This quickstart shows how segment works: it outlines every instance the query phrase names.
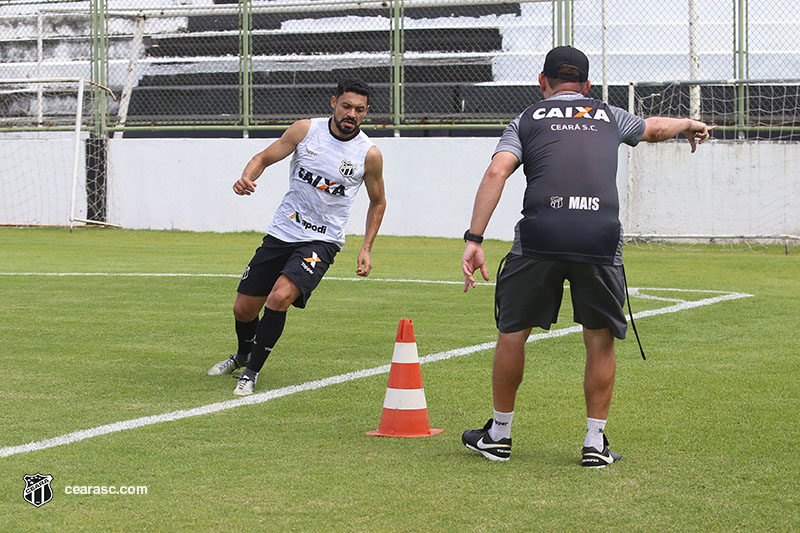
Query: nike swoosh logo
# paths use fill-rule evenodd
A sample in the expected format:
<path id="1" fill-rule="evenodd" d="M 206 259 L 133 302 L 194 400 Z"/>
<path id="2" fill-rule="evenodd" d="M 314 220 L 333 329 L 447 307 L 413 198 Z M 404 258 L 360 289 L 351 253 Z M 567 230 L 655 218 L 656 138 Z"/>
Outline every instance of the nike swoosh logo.
<path id="1" fill-rule="evenodd" d="M 501 449 L 505 448 L 510 449 L 510 445 L 506 444 L 493 443 L 491 444 L 484 443 L 483 436 L 476 444 L 477 448 L 484 450 L 497 449 Z"/>
<path id="2" fill-rule="evenodd" d="M 585 453 L 583 456 L 585 460 L 588 457 L 595 457 L 603 461 L 608 464 L 610 464 L 614 462 L 614 461 L 613 457 L 609 454 L 609 456 L 603 456 L 602 454 L 596 453 Z"/>

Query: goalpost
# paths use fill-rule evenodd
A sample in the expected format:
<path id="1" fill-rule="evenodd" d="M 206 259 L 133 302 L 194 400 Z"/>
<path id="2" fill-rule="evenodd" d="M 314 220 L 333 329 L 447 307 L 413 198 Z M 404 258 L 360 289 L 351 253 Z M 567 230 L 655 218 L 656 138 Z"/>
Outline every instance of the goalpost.
<path id="1" fill-rule="evenodd" d="M 28 79 L 0 79 L 0 208 L 0 226 L 30 226 L 51 225 L 72 227 L 76 224 L 115 226 L 108 218 L 107 199 L 109 176 L 106 135 L 97 127 L 103 107 L 98 104 L 107 97 L 114 98 L 110 90 L 82 78 L 34 78 Z"/>

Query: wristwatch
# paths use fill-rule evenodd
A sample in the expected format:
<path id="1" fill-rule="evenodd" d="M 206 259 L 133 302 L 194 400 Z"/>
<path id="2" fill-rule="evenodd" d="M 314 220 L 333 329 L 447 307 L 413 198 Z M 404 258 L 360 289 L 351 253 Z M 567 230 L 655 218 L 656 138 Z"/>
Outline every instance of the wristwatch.
<path id="1" fill-rule="evenodd" d="M 469 231 L 469 229 L 467 229 L 464 234 L 463 237 L 465 242 L 470 241 L 475 242 L 481 244 L 484 238 L 482 235 L 474 234 Z"/>

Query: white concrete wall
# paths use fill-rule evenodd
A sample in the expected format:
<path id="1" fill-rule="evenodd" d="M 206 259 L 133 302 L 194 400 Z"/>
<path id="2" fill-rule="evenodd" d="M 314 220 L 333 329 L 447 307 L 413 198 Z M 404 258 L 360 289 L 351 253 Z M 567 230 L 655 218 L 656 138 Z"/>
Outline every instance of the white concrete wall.
<path id="1" fill-rule="evenodd" d="M 632 149 L 629 183 L 627 148 L 621 146 L 618 178 L 621 200 L 621 216 L 627 233 L 800 234 L 800 180 L 797 176 L 800 145 L 771 143 L 734 144 L 721 142 L 704 144 L 692 155 L 686 142 L 673 142 L 642 146 Z M 266 147 L 271 140 L 255 139 L 111 139 L 110 150 L 109 220 L 129 228 L 207 231 L 264 231 L 288 185 L 288 158 L 268 169 L 259 181 L 255 195 L 239 198 L 230 188 L 251 156 Z M 384 155 L 384 174 L 388 206 L 381 233 L 392 235 L 417 235 L 459 237 L 468 225 L 475 192 L 497 141 L 493 138 L 380 138 L 374 140 Z M 487 237 L 511 240 L 521 206 L 525 178 L 519 170 L 510 179 L 487 232 Z M 346 233 L 363 234 L 368 199 L 364 189 L 358 195 Z"/>
<path id="2" fill-rule="evenodd" d="M 257 182 L 256 193 L 248 197 L 236 196 L 231 188 L 252 155 L 266 147 L 272 141 L 260 139 L 192 139 L 112 140 L 110 146 L 111 173 L 115 182 L 110 188 L 109 219 L 129 228 L 176 229 L 203 231 L 264 231 L 288 186 L 288 158 L 269 168 Z M 468 225 L 475 192 L 492 155 L 497 139 L 473 138 L 374 138 L 383 155 L 387 210 L 380 233 L 392 235 L 461 236 Z M 520 212 L 524 187 L 524 177 L 519 170 L 508 182 L 504 196 L 487 231 L 487 236 L 510 240 Z M 363 234 L 369 198 L 363 187 L 358 195 L 346 230 L 348 234 Z"/>
<path id="3" fill-rule="evenodd" d="M 628 185 L 628 208 L 622 220 L 627 220 L 626 233 L 654 233 L 736 235 L 800 234 L 800 145 L 793 143 L 713 143 L 701 145 L 692 155 L 686 143 L 671 142 L 658 144 L 643 144 L 632 150 L 630 181 Z"/>

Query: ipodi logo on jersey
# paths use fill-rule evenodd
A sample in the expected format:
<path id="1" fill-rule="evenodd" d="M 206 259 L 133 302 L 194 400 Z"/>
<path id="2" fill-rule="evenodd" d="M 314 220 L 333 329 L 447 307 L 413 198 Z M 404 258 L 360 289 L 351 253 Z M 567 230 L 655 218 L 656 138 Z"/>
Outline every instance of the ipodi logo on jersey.
<path id="1" fill-rule="evenodd" d="M 326 234 L 327 230 L 327 225 L 319 225 L 313 224 L 307 221 L 302 219 L 299 212 L 295 211 L 292 215 L 289 216 L 290 219 L 294 220 L 304 228 L 304 229 L 323 234 Z"/>

